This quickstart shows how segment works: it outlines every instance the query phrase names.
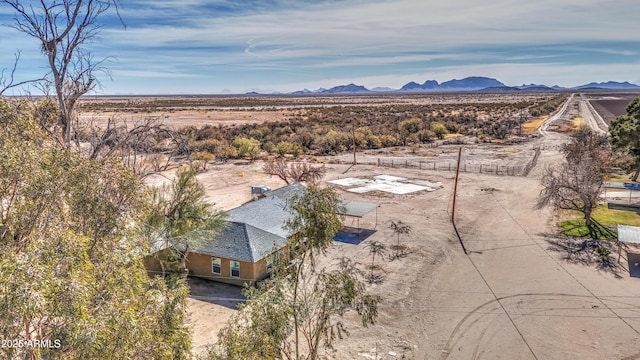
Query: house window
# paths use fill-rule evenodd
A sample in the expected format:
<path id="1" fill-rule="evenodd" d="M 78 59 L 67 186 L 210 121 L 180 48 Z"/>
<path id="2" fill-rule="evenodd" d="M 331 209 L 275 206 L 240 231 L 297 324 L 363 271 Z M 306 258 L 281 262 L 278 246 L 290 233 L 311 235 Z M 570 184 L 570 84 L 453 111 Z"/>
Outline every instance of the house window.
<path id="1" fill-rule="evenodd" d="M 234 277 L 240 277 L 240 263 L 236 261 L 232 261 L 230 262 L 231 276 Z"/>
<path id="2" fill-rule="evenodd" d="M 271 270 L 276 263 L 277 265 L 277 263 L 279 259 L 279 253 L 277 252 L 275 252 L 267 256 L 266 260 L 267 270 Z"/>
<path id="3" fill-rule="evenodd" d="M 215 274 L 221 274 L 221 259 L 219 258 L 212 258 L 212 272 Z"/>

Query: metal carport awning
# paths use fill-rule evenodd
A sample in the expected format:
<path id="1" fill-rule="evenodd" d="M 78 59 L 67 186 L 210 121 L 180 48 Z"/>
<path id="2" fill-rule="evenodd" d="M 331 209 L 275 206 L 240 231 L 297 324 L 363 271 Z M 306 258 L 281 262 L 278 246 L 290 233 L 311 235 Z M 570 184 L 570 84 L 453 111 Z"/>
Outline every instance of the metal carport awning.
<path id="1" fill-rule="evenodd" d="M 376 203 L 371 203 L 363 202 L 348 200 L 342 200 L 340 203 L 341 207 L 345 210 L 339 215 L 343 215 L 357 218 L 358 224 L 358 229 L 360 228 L 359 223 L 359 219 L 371 212 L 375 210 L 376 214 L 375 227 L 377 227 L 377 209 L 380 205 Z"/>
<path id="2" fill-rule="evenodd" d="M 640 245 L 640 227 L 623 225 L 618 224 L 617 226 L 618 236 L 618 240 L 625 243 L 632 244 Z"/>

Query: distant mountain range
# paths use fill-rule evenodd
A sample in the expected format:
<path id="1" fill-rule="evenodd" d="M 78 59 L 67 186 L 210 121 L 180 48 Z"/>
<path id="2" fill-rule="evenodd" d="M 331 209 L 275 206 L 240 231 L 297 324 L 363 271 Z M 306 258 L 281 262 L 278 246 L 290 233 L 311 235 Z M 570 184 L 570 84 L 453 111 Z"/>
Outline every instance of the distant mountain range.
<path id="1" fill-rule="evenodd" d="M 321 88 L 315 91 L 311 91 L 307 89 L 302 90 L 293 92 L 292 94 L 300 95 L 309 94 L 328 94 L 351 93 L 360 93 L 373 92 L 367 89 L 363 86 L 359 86 L 354 84 L 349 84 L 347 85 L 341 85 L 333 87 L 329 89 L 325 89 Z M 393 89 L 390 90 L 393 91 Z"/>
<path id="2" fill-rule="evenodd" d="M 471 91 L 492 92 L 546 91 L 579 90 L 601 89 L 616 90 L 640 90 L 640 86 L 627 82 L 618 82 L 612 81 L 596 83 L 595 82 L 570 88 L 561 87 L 557 85 L 549 86 L 537 84 L 524 84 L 520 86 L 508 86 L 501 82 L 493 78 L 483 77 L 468 77 L 460 80 L 455 79 L 440 83 L 434 80 L 427 80 L 421 84 L 414 82 L 410 82 L 406 84 L 399 89 L 394 89 L 386 87 L 378 87 L 370 90 L 363 86 L 352 84 L 335 86 L 329 89 L 320 88 L 314 91 L 306 89 L 293 92 L 290 94 L 300 95 L 323 94 L 350 94 L 377 93 L 383 92 L 390 93 L 414 93 L 437 92 L 467 92 Z"/>

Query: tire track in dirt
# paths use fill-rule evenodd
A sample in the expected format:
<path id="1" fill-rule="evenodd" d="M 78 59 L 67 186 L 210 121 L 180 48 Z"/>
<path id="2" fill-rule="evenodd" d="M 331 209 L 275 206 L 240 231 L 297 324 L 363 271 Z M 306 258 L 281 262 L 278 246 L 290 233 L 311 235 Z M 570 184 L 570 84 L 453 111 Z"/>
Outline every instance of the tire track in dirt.
<path id="1" fill-rule="evenodd" d="M 495 321 L 500 313 L 496 313 L 495 310 L 500 310 L 502 306 L 498 305 L 508 300 L 525 299 L 517 303 L 517 306 L 525 309 L 523 305 L 531 304 L 542 301 L 556 301 L 565 302 L 561 299 L 569 299 L 586 303 L 593 308 L 594 300 L 592 296 L 562 293 L 523 293 L 499 297 L 488 301 L 476 307 L 459 321 L 449 337 L 443 350 L 441 360 L 447 360 L 451 355 L 453 350 L 463 338 L 468 337 L 477 325 L 482 326 L 481 324 L 487 316 L 497 317 L 490 322 Z M 480 331 L 476 339 L 472 358 L 479 359 L 481 354 L 480 349 L 490 347 L 491 345 L 491 339 L 502 331 L 499 331 L 487 341 L 484 336 L 491 327 L 491 323 Z M 587 308 L 545 307 L 533 312 L 513 314 L 519 317 L 526 316 L 564 316 L 547 314 L 539 315 L 534 314 L 541 311 L 549 312 L 554 311 L 583 310 L 589 309 Z M 487 308 L 492 304 L 497 305 L 493 308 Z M 538 357 L 532 352 L 534 359 Z M 503 314 L 508 315 L 506 310 Z M 574 315 L 563 315 L 566 316 L 576 316 Z"/>
<path id="2" fill-rule="evenodd" d="M 474 239 L 478 241 L 497 242 L 511 240 L 520 229 L 528 240 L 542 251 L 537 256 L 549 263 L 547 268 L 555 267 L 560 275 L 563 271 L 569 277 L 563 277 L 566 287 L 554 290 L 552 284 L 546 292 L 536 291 L 537 285 L 532 285 L 531 291 L 526 291 L 528 286 L 515 294 L 504 294 L 510 290 L 498 284 L 506 278 L 492 271 L 491 263 L 482 262 L 482 257 L 467 257 L 495 298 L 481 304 L 472 310 L 456 323 L 439 355 L 442 360 L 457 359 L 477 359 L 506 354 L 520 354 L 520 358 L 544 359 L 550 354 L 561 354 L 565 356 L 588 353 L 564 337 L 576 336 L 581 342 L 580 346 L 596 344 L 604 340 L 609 347 L 613 340 L 599 335 L 601 321 L 618 327 L 624 323 L 633 331 L 638 332 L 629 322 L 640 307 L 626 302 L 624 307 L 618 307 L 613 302 L 605 303 L 609 298 L 623 302 L 615 296 L 603 296 L 586 286 L 581 277 L 574 273 L 546 249 L 535 234 L 539 227 L 520 223 L 524 212 L 512 209 L 524 206 L 522 194 L 514 192 L 509 195 L 521 198 L 518 204 L 507 202 L 505 206 L 494 193 L 490 194 L 497 203 L 493 206 L 477 199 L 469 223 L 478 225 L 478 229 L 471 227 Z M 513 342 L 518 341 L 515 331 L 531 352 L 529 357 L 524 347 Z M 553 332 L 539 331 L 541 324 L 551 324 Z M 505 238 L 493 231 L 497 226 L 501 228 L 501 233 L 508 234 Z M 586 336 L 578 329 L 594 329 Z M 562 292 L 570 287 L 576 291 Z M 547 350 L 546 346 L 552 346 L 552 350 Z M 493 261 L 501 261 L 494 256 Z M 521 300 L 516 305 L 515 300 Z M 505 252 L 512 255 L 517 253 Z"/>

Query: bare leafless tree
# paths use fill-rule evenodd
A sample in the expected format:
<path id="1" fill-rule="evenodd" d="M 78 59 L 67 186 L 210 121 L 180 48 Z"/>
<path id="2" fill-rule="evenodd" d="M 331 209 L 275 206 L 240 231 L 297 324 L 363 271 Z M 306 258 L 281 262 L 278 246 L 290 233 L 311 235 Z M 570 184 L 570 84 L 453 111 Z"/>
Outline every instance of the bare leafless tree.
<path id="1" fill-rule="evenodd" d="M 610 159 L 609 152 L 606 146 L 607 140 L 587 129 L 582 129 L 573 135 L 570 143 L 564 146 L 565 160 L 562 164 L 548 167 L 542 177 L 541 184 L 543 188 L 538 198 L 537 207 L 541 208 L 547 205 L 551 205 L 558 209 L 579 211 L 583 214 L 586 226 L 592 238 L 596 238 L 608 231 L 592 219 L 592 213 L 598 206 L 600 194 L 605 176 L 609 168 Z"/>
<path id="2" fill-rule="evenodd" d="M 2 96 L 7 90 L 25 85 L 30 83 L 44 81 L 44 78 L 34 79 L 30 80 L 18 81 L 15 78 L 15 73 L 17 69 L 19 63 L 21 52 L 20 50 L 17 50 L 15 54 L 15 59 L 13 64 L 10 70 L 5 68 L 0 71 L 0 96 Z"/>
<path id="3" fill-rule="evenodd" d="M 138 122 L 131 123 L 118 117 L 110 117 L 105 127 L 90 121 L 79 126 L 79 139 L 90 144 L 86 156 L 91 159 L 110 157 L 117 157 L 137 174 L 143 176 L 166 169 L 174 156 L 189 152 L 187 138 L 178 131 L 165 127 L 157 117 L 151 117 Z"/>
<path id="4" fill-rule="evenodd" d="M 263 169 L 267 174 L 277 176 L 288 184 L 295 182 L 301 182 L 316 181 L 322 178 L 326 172 L 325 166 L 313 166 L 307 162 L 288 162 L 283 158 L 274 158 L 276 159 L 271 159 L 265 162 Z"/>
<path id="5" fill-rule="evenodd" d="M 1 0 L 0 2 L 9 5 L 15 12 L 12 27 L 40 41 L 42 51 L 46 55 L 51 72 L 49 78 L 55 89 L 56 98 L 59 108 L 58 125 L 60 129 L 59 140 L 67 147 L 71 147 L 74 110 L 78 99 L 96 86 L 96 73 L 105 70 L 101 66 L 102 60 L 96 61 L 84 46 L 90 44 L 96 37 L 100 29 L 97 19 L 100 15 L 113 8 L 119 17 L 118 0 L 54 0 L 44 1 Z"/>

